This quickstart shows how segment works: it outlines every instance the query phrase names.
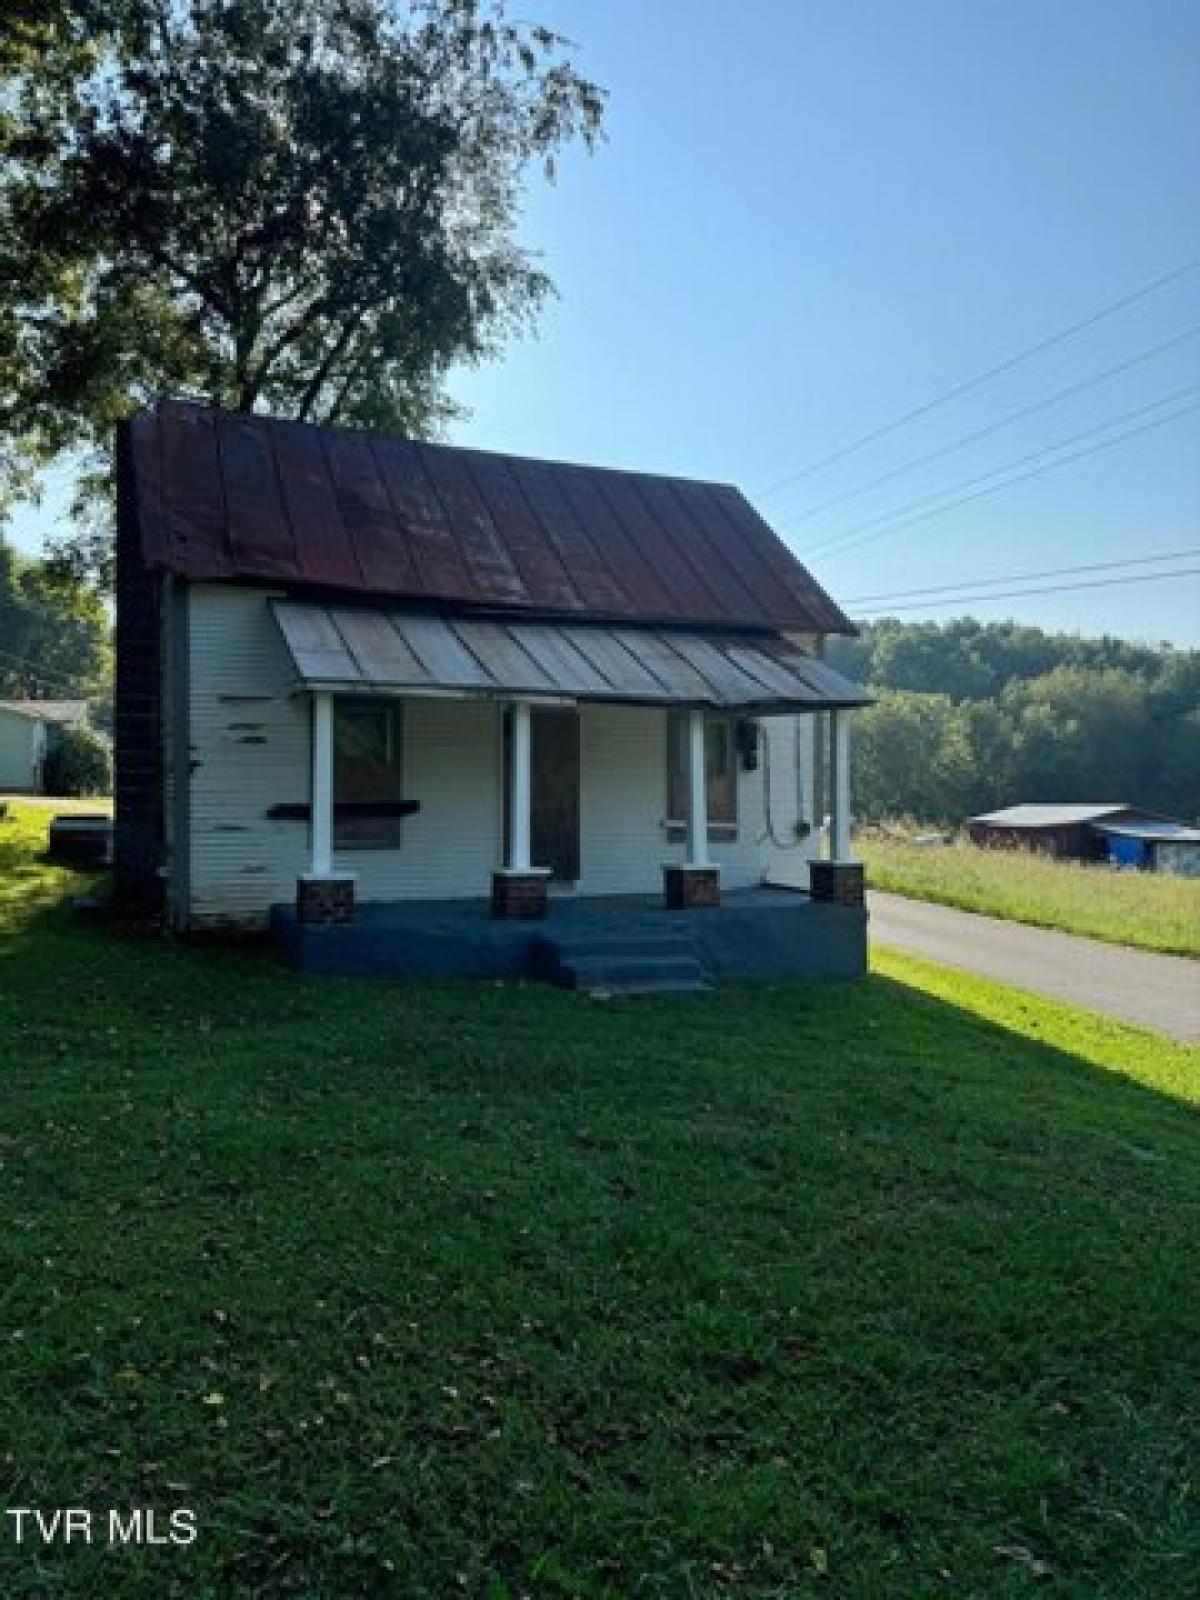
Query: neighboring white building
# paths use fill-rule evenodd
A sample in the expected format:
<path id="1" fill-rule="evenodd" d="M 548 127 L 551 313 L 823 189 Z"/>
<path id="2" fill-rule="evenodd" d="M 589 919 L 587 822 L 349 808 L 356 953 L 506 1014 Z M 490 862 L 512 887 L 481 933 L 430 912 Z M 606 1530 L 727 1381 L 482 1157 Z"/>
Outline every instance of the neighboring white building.
<path id="1" fill-rule="evenodd" d="M 0 705 L 0 791 L 37 794 L 44 792 L 44 767 L 46 757 L 60 728 L 66 725 L 85 723 L 87 719 L 87 702 L 80 700 L 1 700 Z"/>
<path id="2" fill-rule="evenodd" d="M 820 659 L 824 635 L 854 631 L 848 621 L 734 488 L 532 461 L 263 419 L 172 402 L 134 420 L 120 437 L 117 632 L 117 892 L 130 902 L 162 892 L 170 922 L 184 928 L 264 926 L 276 907 L 296 904 L 301 921 L 338 922 L 366 903 L 489 901 L 498 919 L 540 917 L 561 898 L 662 895 L 681 908 L 714 903 L 724 892 L 775 881 L 807 890 L 827 808 L 834 815 L 816 894 L 861 908 L 861 873 L 848 860 L 847 715 L 868 698 Z"/>

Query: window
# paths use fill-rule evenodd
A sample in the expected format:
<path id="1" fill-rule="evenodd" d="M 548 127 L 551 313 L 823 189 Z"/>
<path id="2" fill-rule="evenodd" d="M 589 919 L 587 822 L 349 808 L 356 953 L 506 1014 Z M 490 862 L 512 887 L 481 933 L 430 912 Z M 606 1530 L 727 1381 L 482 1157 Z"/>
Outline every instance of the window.
<path id="1" fill-rule="evenodd" d="M 737 759 L 732 718 L 713 714 L 705 718 L 705 754 L 708 831 L 710 840 L 729 840 L 737 835 Z M 667 715 L 667 817 L 668 839 L 677 840 L 684 838 L 690 814 L 689 745 L 689 714 L 672 712 Z"/>
<path id="2" fill-rule="evenodd" d="M 336 848 L 396 848 L 402 840 L 400 817 L 383 813 L 383 806 L 402 800 L 401 759 L 401 704 L 397 701 L 334 697 L 334 843 Z M 348 815 L 343 807 L 354 808 Z"/>

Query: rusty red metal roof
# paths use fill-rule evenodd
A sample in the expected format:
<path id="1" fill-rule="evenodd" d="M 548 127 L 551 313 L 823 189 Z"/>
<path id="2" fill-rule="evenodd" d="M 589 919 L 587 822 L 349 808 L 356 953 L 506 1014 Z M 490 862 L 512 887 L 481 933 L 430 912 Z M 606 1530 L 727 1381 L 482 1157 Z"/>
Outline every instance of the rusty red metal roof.
<path id="1" fill-rule="evenodd" d="M 852 624 L 736 488 L 722 484 L 534 460 L 226 411 L 189 402 L 164 401 L 129 424 L 134 491 L 144 556 L 150 565 L 195 580 L 240 580 L 432 603 L 443 608 L 525 613 L 604 621 L 854 632 Z"/>

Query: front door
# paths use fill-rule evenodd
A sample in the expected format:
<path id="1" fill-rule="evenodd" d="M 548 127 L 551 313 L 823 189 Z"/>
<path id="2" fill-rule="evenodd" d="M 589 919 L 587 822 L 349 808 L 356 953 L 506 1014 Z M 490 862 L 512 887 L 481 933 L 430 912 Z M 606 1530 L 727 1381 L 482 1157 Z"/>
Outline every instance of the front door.
<path id="1" fill-rule="evenodd" d="M 572 709 L 533 710 L 531 718 L 531 853 L 534 867 L 550 867 L 554 881 L 575 882 L 580 875 L 580 740 L 578 712 Z"/>

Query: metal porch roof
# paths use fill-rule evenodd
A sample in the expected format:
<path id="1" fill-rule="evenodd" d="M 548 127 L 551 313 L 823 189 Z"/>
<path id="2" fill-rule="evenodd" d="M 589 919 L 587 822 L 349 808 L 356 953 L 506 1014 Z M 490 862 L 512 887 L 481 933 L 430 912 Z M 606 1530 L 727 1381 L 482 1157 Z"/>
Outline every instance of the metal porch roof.
<path id="1" fill-rule="evenodd" d="M 397 609 L 373 609 L 275 600 L 271 606 L 302 685 L 345 692 L 504 696 L 660 705 L 700 705 L 762 713 L 815 710 L 865 705 L 871 699 L 860 687 L 777 635 L 749 636 L 692 631 L 435 616 Z"/>

